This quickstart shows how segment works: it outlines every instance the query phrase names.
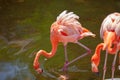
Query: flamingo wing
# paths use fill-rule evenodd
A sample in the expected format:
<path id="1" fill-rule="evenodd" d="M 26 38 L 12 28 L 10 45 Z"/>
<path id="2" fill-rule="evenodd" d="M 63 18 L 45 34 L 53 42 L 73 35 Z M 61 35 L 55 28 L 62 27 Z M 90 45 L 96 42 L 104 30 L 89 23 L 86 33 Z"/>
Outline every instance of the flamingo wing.
<path id="1" fill-rule="evenodd" d="M 80 33 L 81 33 L 83 28 L 80 23 L 79 23 L 77 19 L 79 19 L 79 16 L 78 16 L 72 12 L 68 12 L 68 14 L 66 9 L 65 11 L 64 11 L 57 17 L 56 21 L 52 24 L 51 29 L 51 33 L 53 31 L 63 36 L 70 36 L 76 34 L 80 35 Z"/>
<path id="2" fill-rule="evenodd" d="M 119 19 L 118 24 L 115 26 L 117 26 L 115 30 L 115 31 L 118 37 L 119 36 L 120 38 L 120 17 L 117 19 Z"/>
<path id="3" fill-rule="evenodd" d="M 100 31 L 100 37 L 103 39 L 104 32 L 107 31 L 115 31 L 116 34 L 120 36 L 120 13 L 114 12 L 116 13 L 113 13 L 109 15 L 103 20 Z"/>
<path id="4" fill-rule="evenodd" d="M 51 34 L 55 36 L 57 35 L 57 37 L 59 41 L 64 43 L 65 41 L 65 43 L 70 42 L 76 42 L 77 40 L 82 38 L 88 36 L 94 36 L 94 34 L 88 30 L 86 28 L 82 27 L 81 23 L 78 21 L 79 17 L 80 16 L 78 16 L 72 12 L 68 12 L 68 14 L 66 9 L 65 11 L 64 11 L 57 17 L 56 21 L 52 24 L 51 29 Z M 79 38 L 80 36 L 81 38 Z M 52 34 L 53 33 L 55 34 Z"/>

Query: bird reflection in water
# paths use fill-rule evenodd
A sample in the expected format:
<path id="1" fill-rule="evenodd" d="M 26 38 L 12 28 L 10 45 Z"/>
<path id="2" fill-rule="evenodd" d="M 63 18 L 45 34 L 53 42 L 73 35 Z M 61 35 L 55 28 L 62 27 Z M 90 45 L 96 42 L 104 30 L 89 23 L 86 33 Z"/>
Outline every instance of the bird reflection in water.
<path id="1" fill-rule="evenodd" d="M 61 76 L 57 79 L 60 80 L 68 80 L 68 77 L 65 75 L 59 75 Z"/>

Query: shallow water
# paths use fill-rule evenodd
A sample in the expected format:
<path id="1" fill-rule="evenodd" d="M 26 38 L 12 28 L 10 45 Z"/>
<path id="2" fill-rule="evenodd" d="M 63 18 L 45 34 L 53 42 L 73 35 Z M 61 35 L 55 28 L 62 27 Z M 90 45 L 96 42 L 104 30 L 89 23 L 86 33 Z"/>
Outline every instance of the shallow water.
<path id="1" fill-rule="evenodd" d="M 120 78 L 114 78 L 113 80 L 120 80 Z M 107 80 L 111 80 L 113 79 L 104 79 Z"/>
<path id="2" fill-rule="evenodd" d="M 29 71 L 28 65 L 24 63 L 19 61 L 20 60 L 17 60 L 13 62 L 1 62 L 0 65 L 0 80 L 35 80 L 35 78 L 33 74 L 31 74 L 30 69 Z"/>
<path id="3" fill-rule="evenodd" d="M 54 1 L 46 0 L 34 0 L 36 1 L 30 0 L 0 0 L 0 80 L 62 80 L 66 79 L 71 80 L 101 80 L 102 76 L 105 52 L 106 51 L 102 51 L 101 56 L 101 62 L 99 68 L 100 72 L 100 76 L 96 76 L 95 74 L 91 72 L 91 68 L 90 59 L 94 52 L 95 48 L 98 43 L 102 42 L 99 35 L 99 31 L 102 20 L 110 13 L 115 12 L 120 12 L 120 1 L 118 0 L 109 0 L 109 2 L 104 0 L 68 0 L 70 1 L 64 0 L 52 0 Z M 58 49 L 56 54 L 53 58 L 49 59 L 44 58 L 46 57 L 41 56 L 40 60 L 39 60 L 44 71 L 42 74 L 38 74 L 33 68 L 33 62 L 35 55 L 35 54 L 38 50 L 43 49 L 47 51 L 51 51 L 51 46 L 49 38 L 50 28 L 51 24 L 56 20 L 56 17 L 64 10 L 73 11 L 73 12 L 79 16 L 80 16 L 80 20 L 79 20 L 83 26 L 87 28 L 91 31 L 96 34 L 96 38 L 93 38 L 89 37 L 79 41 L 89 47 L 92 51 L 92 54 L 81 59 L 71 64 L 68 68 L 68 72 L 64 72 L 61 70 L 64 64 L 64 53 L 63 46 L 61 43 L 58 45 Z M 69 56 L 69 60 L 71 60 L 85 52 L 86 51 L 76 44 L 69 43 L 67 47 L 68 54 Z M 109 54 L 108 59 L 106 78 L 111 78 L 111 69 L 112 61 L 114 56 Z M 116 66 L 115 77 L 120 79 L 120 71 L 117 67 L 118 65 L 118 61 L 117 59 Z"/>

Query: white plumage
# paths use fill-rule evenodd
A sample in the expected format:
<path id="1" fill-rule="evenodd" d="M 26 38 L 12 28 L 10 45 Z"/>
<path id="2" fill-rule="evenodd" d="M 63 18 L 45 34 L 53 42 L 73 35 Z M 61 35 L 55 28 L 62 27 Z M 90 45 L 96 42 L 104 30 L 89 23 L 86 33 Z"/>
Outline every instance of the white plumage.
<path id="1" fill-rule="evenodd" d="M 66 10 L 64 11 L 58 16 L 56 21 L 60 24 L 67 25 L 69 25 L 74 24 L 72 25 L 77 24 L 81 25 L 80 24 L 77 20 L 78 18 L 79 20 L 79 16 L 78 16 L 72 12 L 67 13 L 67 10 Z"/>
<path id="2" fill-rule="evenodd" d="M 120 35 L 120 13 L 114 12 L 116 13 L 113 13 L 109 15 L 103 20 L 100 31 L 100 37 L 103 39 L 104 32 L 107 31 L 114 31 L 119 37 Z"/>

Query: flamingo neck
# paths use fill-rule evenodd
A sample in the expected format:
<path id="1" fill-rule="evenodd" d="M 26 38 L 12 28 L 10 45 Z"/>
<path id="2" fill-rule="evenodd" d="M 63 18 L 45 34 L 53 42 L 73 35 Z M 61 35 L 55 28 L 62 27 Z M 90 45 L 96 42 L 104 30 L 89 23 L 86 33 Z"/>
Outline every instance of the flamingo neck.
<path id="1" fill-rule="evenodd" d="M 103 47 L 104 43 L 101 43 L 97 45 L 95 52 L 91 59 L 92 72 L 99 72 L 98 67 L 98 66 L 100 62 L 100 52 Z"/>
<path id="2" fill-rule="evenodd" d="M 105 50 L 105 49 L 111 54 L 115 54 L 115 53 L 117 49 L 117 43 L 114 43 L 116 39 L 116 35 L 115 32 L 106 32 L 104 36 L 104 46 L 103 50 Z"/>
<path id="3" fill-rule="evenodd" d="M 99 43 L 101 44 L 98 44 L 96 48 L 95 53 L 92 57 L 91 60 L 96 66 L 98 66 L 100 62 L 100 52 L 103 47 L 104 43 Z"/>
<path id="4" fill-rule="evenodd" d="M 118 48 L 117 49 L 117 44 L 114 44 L 113 48 L 109 47 L 111 48 L 108 48 L 108 52 L 111 54 L 115 54 Z"/>
<path id="5" fill-rule="evenodd" d="M 40 55 L 44 55 L 46 58 L 50 58 L 55 55 L 55 54 L 57 50 L 57 48 L 58 42 L 54 40 L 51 40 L 52 48 L 50 52 L 46 52 L 45 50 L 40 50 L 36 56 L 38 60 L 40 56 Z"/>
<path id="6" fill-rule="evenodd" d="M 46 57 L 46 58 L 50 58 L 54 56 L 56 52 L 58 43 L 56 40 L 51 40 L 52 48 L 52 49 L 49 53 L 44 50 L 41 50 L 37 52 L 35 57 L 34 62 L 33 64 L 35 69 L 37 70 L 41 68 L 39 68 L 40 64 L 39 61 L 39 57 L 42 55 Z"/>
<path id="7" fill-rule="evenodd" d="M 48 58 L 50 58 L 54 56 L 57 50 L 58 42 L 55 40 L 51 40 L 52 48 L 50 52 L 46 54 L 50 54 L 48 55 L 45 54 L 44 56 Z"/>

